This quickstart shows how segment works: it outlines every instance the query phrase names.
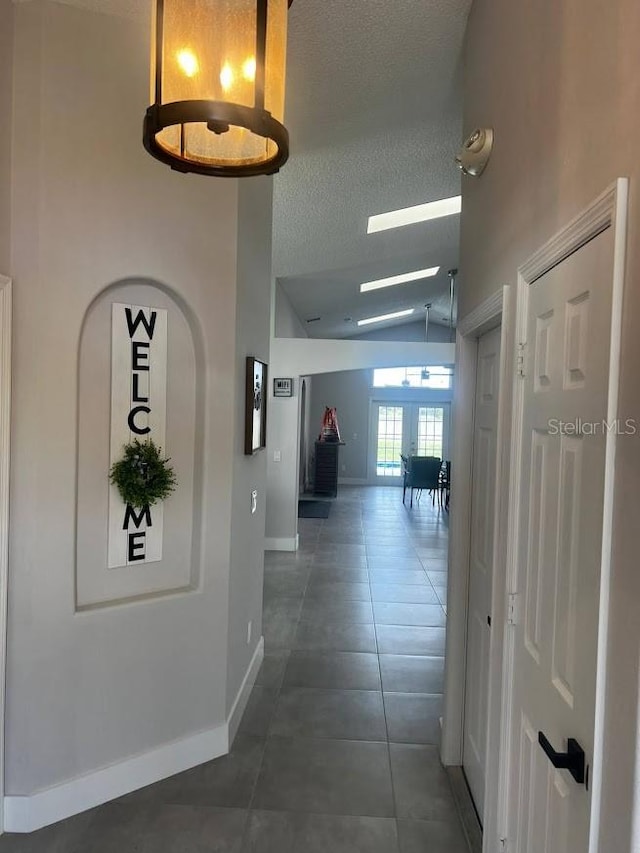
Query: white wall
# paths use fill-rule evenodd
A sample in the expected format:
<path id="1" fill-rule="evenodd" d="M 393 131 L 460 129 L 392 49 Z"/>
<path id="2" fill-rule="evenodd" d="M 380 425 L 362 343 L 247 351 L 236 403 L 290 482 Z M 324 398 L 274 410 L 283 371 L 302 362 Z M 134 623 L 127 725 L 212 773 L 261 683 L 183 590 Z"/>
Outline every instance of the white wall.
<path id="1" fill-rule="evenodd" d="M 269 322 L 271 298 L 271 250 L 272 178 L 253 178 L 239 183 L 238 280 L 236 326 L 236 388 L 234 442 L 234 476 L 232 502 L 229 608 L 227 695 L 227 714 L 231 708 L 261 637 L 266 495 L 266 451 L 262 450 L 253 456 L 244 456 L 245 382 L 246 356 L 252 355 L 267 363 L 269 354 Z M 251 494 L 254 489 L 258 492 L 257 512 L 251 515 Z M 250 640 L 247 629 L 249 622 L 252 626 Z"/>
<path id="2" fill-rule="evenodd" d="M 266 542 L 265 546 L 267 550 L 297 550 L 297 504 L 299 475 L 300 377 L 291 372 L 279 372 L 272 367 L 271 376 L 294 377 L 294 395 L 289 398 L 274 398 L 272 394 L 272 384 L 269 392 L 267 428 L 267 496 L 266 519 Z M 279 462 L 274 458 L 279 453 Z"/>
<path id="3" fill-rule="evenodd" d="M 0 0 L 0 126 L 4 129 L 0 135 L 0 274 L 9 274 L 10 246 L 10 180 L 11 134 L 8 130 L 10 124 L 12 110 L 13 20 L 13 0 Z"/>
<path id="4" fill-rule="evenodd" d="M 253 648 L 239 649 L 236 623 L 228 625 L 230 551 L 233 547 L 232 613 L 241 621 L 260 611 L 261 566 L 255 544 L 262 539 L 261 517 L 253 520 L 247 548 L 241 551 L 235 514 L 245 499 L 246 478 L 264 495 L 264 460 L 240 461 L 237 447 L 245 426 L 239 400 L 245 386 L 240 367 L 250 336 L 266 354 L 269 323 L 268 264 L 257 274 L 247 242 L 255 239 L 261 265 L 269 239 L 268 195 L 257 192 L 252 213 L 236 182 L 179 175 L 148 156 L 141 144 L 142 118 L 148 102 L 148 26 L 48 1 L 16 5 L 15 100 L 11 271 L 14 277 L 14 375 L 10 563 L 6 791 L 12 795 L 26 795 L 224 724 L 240 673 Z M 202 332 L 205 379 L 201 404 L 204 410 L 203 524 L 199 587 L 196 591 L 85 612 L 74 612 L 75 481 L 78 351 L 81 324 L 89 303 L 109 284 L 135 277 L 163 283 L 195 314 Z M 249 303 L 263 306 L 258 318 L 250 319 Z M 97 343 L 109 358 L 109 340 Z"/>
<path id="5" fill-rule="evenodd" d="M 455 348 L 454 344 L 360 341 L 356 340 L 290 339 L 271 338 L 271 376 L 294 377 L 295 394 L 293 398 L 269 399 L 269 409 L 267 491 L 266 548 L 276 550 L 294 550 L 297 546 L 297 516 L 299 445 L 299 376 L 311 374 L 314 378 L 319 374 L 337 371 L 409 365 L 438 364 L 454 364 Z M 273 455 L 280 452 L 280 461 L 276 462 Z M 312 423 L 311 428 L 312 439 L 314 435 Z"/>
<path id="6" fill-rule="evenodd" d="M 500 285 L 515 283 L 517 266 L 619 176 L 631 177 L 630 219 L 622 352 L 621 417 L 639 417 L 640 400 L 640 208 L 638 203 L 640 115 L 640 77 L 638 73 L 638 45 L 640 41 L 640 4 L 635 0 L 542 0 L 534 4 L 513 3 L 509 0 L 475 0 L 470 15 L 465 55 L 465 127 L 494 126 L 496 142 L 492 159 L 481 180 L 464 180 L 461 234 L 460 316 L 464 316 Z M 640 756 L 638 730 L 640 587 L 637 526 L 640 503 L 640 439 L 630 436 L 618 440 L 610 638 L 610 676 L 604 750 L 604 811 L 599 849 L 603 851 L 640 851 L 640 821 L 633 817 L 640 807 Z"/>
<path id="7" fill-rule="evenodd" d="M 412 341 L 425 342 L 425 320 L 395 325 L 357 335 L 349 336 L 353 340 L 403 341 Z M 428 342 L 451 343 L 451 335 L 449 327 L 431 322 L 429 327 Z"/>
<path id="8" fill-rule="evenodd" d="M 289 338 L 304 338 L 308 337 L 306 329 L 294 310 L 289 298 L 281 286 L 276 280 L 274 294 L 275 301 L 274 316 L 274 332 L 276 337 Z"/>
<path id="9" fill-rule="evenodd" d="M 311 412 L 313 441 L 309 449 L 311 458 L 315 452 L 313 442 L 319 438 L 325 406 L 336 407 L 341 438 L 345 444 L 339 450 L 339 478 L 366 480 L 367 476 L 368 427 L 369 413 L 369 399 L 371 371 L 356 370 L 321 374 L 314 377 Z"/>
<path id="10" fill-rule="evenodd" d="M 313 444 L 315 431 L 315 424 L 313 423 L 311 410 L 313 395 L 314 379 L 310 376 L 300 377 L 301 399 L 300 421 L 301 425 L 300 433 L 299 464 L 299 477 L 300 491 L 304 491 L 308 488 L 312 473 L 309 466 L 309 451 Z M 304 435 L 302 431 L 303 416 L 302 407 L 302 389 L 303 385 L 305 389 L 304 406 Z"/>
<path id="11" fill-rule="evenodd" d="M 412 365 L 437 364 L 453 364 L 455 356 L 455 344 L 416 342 L 381 342 L 350 340 L 308 339 L 274 339 L 271 348 L 271 357 L 274 369 L 278 375 L 285 376 L 297 373 L 301 375 L 323 373 L 343 370 Z"/>

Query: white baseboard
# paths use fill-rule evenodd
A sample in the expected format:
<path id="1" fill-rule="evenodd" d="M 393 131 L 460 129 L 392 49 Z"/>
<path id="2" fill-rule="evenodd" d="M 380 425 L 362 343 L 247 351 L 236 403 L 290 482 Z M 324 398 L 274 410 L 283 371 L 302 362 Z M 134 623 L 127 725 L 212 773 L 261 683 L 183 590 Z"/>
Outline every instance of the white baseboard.
<path id="1" fill-rule="evenodd" d="M 250 663 L 232 706 L 227 717 L 228 738 L 229 748 L 230 748 L 234 740 L 257 676 L 264 658 L 264 637 L 261 637 L 254 652 Z"/>
<path id="2" fill-rule="evenodd" d="M 239 724 L 264 655 L 264 638 L 258 644 L 227 719 L 223 724 L 173 742 L 53 787 L 24 796 L 4 796 L 4 832 L 29 833 L 97 806 L 168 777 L 227 754 Z"/>
<path id="3" fill-rule="evenodd" d="M 6 832 L 29 833 L 48 825 L 82 812 L 165 778 L 226 754 L 228 750 L 228 727 L 226 723 L 171 743 L 97 771 L 27 796 L 4 796 L 4 820 Z"/>
<path id="4" fill-rule="evenodd" d="M 338 485 L 363 486 L 368 486 L 370 482 L 366 479 L 360 478 L 338 477 Z"/>
<path id="5" fill-rule="evenodd" d="M 266 551 L 282 551 L 293 552 L 298 550 L 299 546 L 299 536 L 297 535 L 292 538 L 265 538 L 265 545 L 264 547 Z"/>

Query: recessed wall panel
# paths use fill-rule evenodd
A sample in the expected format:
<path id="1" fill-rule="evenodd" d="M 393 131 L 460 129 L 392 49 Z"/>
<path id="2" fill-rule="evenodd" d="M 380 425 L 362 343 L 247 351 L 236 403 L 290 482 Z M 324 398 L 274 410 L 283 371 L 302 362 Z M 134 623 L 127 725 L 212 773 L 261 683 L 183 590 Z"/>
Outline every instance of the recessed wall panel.
<path id="1" fill-rule="evenodd" d="M 537 663 L 540 658 L 542 593 L 544 581 L 545 567 L 544 563 L 546 530 L 546 503 L 549 498 L 548 491 L 549 487 L 547 471 L 549 454 L 549 434 L 535 429 L 531 438 L 531 465 L 529 503 L 529 523 L 526 562 L 525 593 L 525 625 L 524 636 L 525 646 Z"/>
<path id="2" fill-rule="evenodd" d="M 552 682 L 566 703 L 573 708 L 574 694 L 577 590 L 579 566 L 579 541 L 582 467 L 584 438 L 562 435 L 560 447 L 560 467 L 558 533 L 555 568 L 554 626 L 552 648 Z"/>
<path id="3" fill-rule="evenodd" d="M 202 384 L 192 321 L 166 288 L 145 282 L 133 282 L 109 287 L 90 306 L 85 317 L 78 353 L 78 411 L 76 542 L 76 607 L 80 609 L 109 605 L 137 598 L 196 588 L 200 576 L 201 474 L 203 463 L 202 438 Z M 109 469 L 120 452 L 116 446 L 135 438 L 150 435 L 169 458 L 177 479 L 175 491 L 159 506 L 152 507 L 154 527 L 162 533 L 155 541 L 151 530 L 150 547 L 143 560 L 118 559 L 118 548 L 109 550 L 110 530 L 113 539 L 119 510 L 124 506 L 109 481 Z M 118 306 L 136 306 L 143 309 L 148 321 L 155 310 L 159 348 L 151 363 L 153 375 L 140 378 L 135 389 L 137 396 L 153 398 L 159 409 L 149 404 L 150 413 L 139 411 L 132 420 L 138 429 L 150 428 L 152 433 L 136 435 L 124 428 L 113 436 L 113 418 L 120 414 L 114 408 L 114 382 L 118 391 L 118 353 L 114 353 L 113 313 L 122 311 Z M 134 393 L 123 384 L 122 395 Z M 134 338 L 146 331 L 138 325 Z M 124 368 L 132 367 L 127 356 Z M 125 356 L 130 350 L 123 346 Z"/>

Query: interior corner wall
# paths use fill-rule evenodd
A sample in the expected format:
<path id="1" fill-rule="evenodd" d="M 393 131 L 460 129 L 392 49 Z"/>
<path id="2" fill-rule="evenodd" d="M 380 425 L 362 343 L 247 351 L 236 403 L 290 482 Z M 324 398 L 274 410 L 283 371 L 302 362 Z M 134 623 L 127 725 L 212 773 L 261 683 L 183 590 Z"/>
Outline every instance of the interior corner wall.
<path id="1" fill-rule="evenodd" d="M 308 334 L 300 319 L 294 310 L 290 300 L 279 282 L 275 280 L 275 308 L 274 327 L 275 337 L 284 338 L 307 338 Z"/>
<path id="2" fill-rule="evenodd" d="M 262 450 L 250 457 L 244 454 L 245 396 L 246 356 L 254 356 L 267 363 L 269 355 L 271 298 L 271 239 L 273 180 L 269 178 L 250 178 L 239 183 L 239 212 L 236 329 L 236 386 L 234 448 L 229 605 L 227 696 L 227 714 L 231 710 L 262 635 L 262 602 L 266 500 L 267 450 Z M 251 513 L 251 493 L 257 490 L 257 510 Z M 267 419 L 267 432 L 271 428 Z"/>
<path id="3" fill-rule="evenodd" d="M 12 108 L 13 48 L 13 15 L 14 5 L 12 0 L 0 0 L 0 119 L 3 129 L 0 135 L 0 274 L 10 275 L 10 217 L 11 197 L 10 193 L 11 181 L 11 142 L 12 136 L 9 130 L 11 124 Z"/>
<path id="4" fill-rule="evenodd" d="M 125 760 L 226 724 L 227 615 L 237 369 L 235 341 L 238 183 L 178 174 L 148 156 L 141 144 L 142 119 L 148 103 L 148 26 L 51 1 L 15 5 L 12 248 L 11 270 L 14 280 L 14 350 L 6 752 L 6 794 L 27 796 L 82 777 Z M 193 591 L 80 612 L 74 611 L 76 446 L 78 399 L 78 352 L 81 325 L 89 304 L 112 282 L 133 281 L 158 282 L 170 289 L 200 325 L 204 363 L 202 496 L 206 515 L 200 545 L 199 584 Z M 110 340 L 94 342 L 108 359 Z"/>
<path id="5" fill-rule="evenodd" d="M 640 38 L 640 4 L 635 0 L 542 0 L 534 4 L 520 4 L 505 0 L 475 0 L 470 14 L 465 53 L 465 130 L 490 125 L 496 132 L 492 158 L 481 179 L 464 179 L 461 236 L 460 315 L 464 315 L 503 284 L 515 284 L 518 265 L 622 175 L 630 177 L 630 200 L 623 330 L 619 418 L 638 417 L 640 406 L 640 210 L 639 194 L 640 80 L 637 61 Z M 637 521 L 640 504 L 640 437 L 620 436 L 616 466 L 611 599 L 602 814 L 598 850 L 640 850 L 640 740 L 638 732 L 640 589 L 637 549 Z"/>

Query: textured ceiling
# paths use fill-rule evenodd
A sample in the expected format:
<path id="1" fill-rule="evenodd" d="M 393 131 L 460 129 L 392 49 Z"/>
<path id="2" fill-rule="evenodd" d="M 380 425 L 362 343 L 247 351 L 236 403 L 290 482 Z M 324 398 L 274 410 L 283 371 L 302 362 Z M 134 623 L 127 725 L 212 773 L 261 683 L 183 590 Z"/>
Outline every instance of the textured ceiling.
<path id="1" fill-rule="evenodd" d="M 452 161 L 461 139 L 460 55 L 470 0 L 324 0 L 295 0 L 290 12 L 286 123 L 291 137 L 291 158 L 275 180 L 274 227 L 274 271 L 303 323 L 312 316 L 323 318 L 307 329 L 313 337 L 341 337 L 357 333 L 353 323 L 343 322 L 407 307 L 423 307 L 426 302 L 433 302 L 436 322 L 448 314 L 448 269 L 457 266 L 459 216 L 367 236 L 367 216 L 460 193 L 460 177 Z M 438 278 L 361 295 L 357 288 L 361 282 L 436 265 L 443 267 Z"/>
<path id="2" fill-rule="evenodd" d="M 151 21 L 151 0 L 56 0 L 66 5 L 75 6 L 106 14 L 110 14 L 137 20 Z M 27 0 L 14 0 L 14 2 L 24 2 Z"/>

